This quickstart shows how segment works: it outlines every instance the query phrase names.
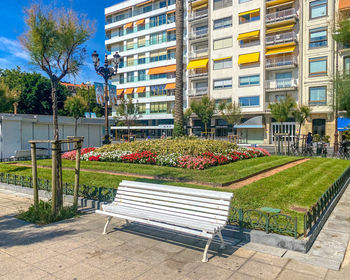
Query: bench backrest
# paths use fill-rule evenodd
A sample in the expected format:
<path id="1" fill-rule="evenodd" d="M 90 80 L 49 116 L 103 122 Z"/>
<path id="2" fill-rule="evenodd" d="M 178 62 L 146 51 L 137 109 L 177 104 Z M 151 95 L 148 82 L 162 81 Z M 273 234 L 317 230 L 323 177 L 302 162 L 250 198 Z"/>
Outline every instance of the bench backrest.
<path id="1" fill-rule="evenodd" d="M 30 158 L 31 156 L 31 150 L 19 150 L 15 151 L 15 158 Z M 47 150 L 38 149 L 37 148 L 36 153 L 38 157 L 42 156 L 46 156 L 47 154 Z"/>
<path id="2" fill-rule="evenodd" d="M 225 225 L 228 217 L 230 207 L 230 203 L 233 197 L 233 193 L 215 191 L 164 185 L 129 181 L 123 180 L 120 184 L 118 188 L 114 203 L 124 206 L 153 211 L 158 213 L 169 214 L 176 216 Z"/>

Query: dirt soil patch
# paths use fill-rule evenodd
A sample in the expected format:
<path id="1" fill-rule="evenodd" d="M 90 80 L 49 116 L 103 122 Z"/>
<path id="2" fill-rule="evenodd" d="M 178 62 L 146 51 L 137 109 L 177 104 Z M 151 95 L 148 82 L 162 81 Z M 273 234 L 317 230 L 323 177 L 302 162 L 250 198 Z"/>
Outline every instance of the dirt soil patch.
<path id="1" fill-rule="evenodd" d="M 270 170 L 263 172 L 259 174 L 240 181 L 234 183 L 228 186 L 227 187 L 227 188 L 234 189 L 238 189 L 267 177 L 269 177 L 275 174 L 293 167 L 303 163 L 311 159 L 307 158 L 303 159 L 289 163 L 286 164 L 282 166 L 274 168 Z"/>

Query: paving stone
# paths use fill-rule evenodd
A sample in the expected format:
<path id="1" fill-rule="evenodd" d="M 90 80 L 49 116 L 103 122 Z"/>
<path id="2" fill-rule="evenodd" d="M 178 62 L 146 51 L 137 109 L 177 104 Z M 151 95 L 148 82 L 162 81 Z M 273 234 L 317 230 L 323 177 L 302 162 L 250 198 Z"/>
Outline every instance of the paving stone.
<path id="1" fill-rule="evenodd" d="M 15 259 L 17 258 L 12 257 L 11 258 L 3 260 L 1 263 L 0 276 L 7 275 L 12 272 L 18 271 L 29 267 L 28 264 L 27 264 L 22 261 Z"/>
<path id="2" fill-rule="evenodd" d="M 2 277 L 0 277 L 1 280 L 3 279 L 20 280 L 30 280 L 43 279 L 47 279 L 52 276 L 48 273 L 44 271 L 34 267 L 29 267 L 22 270 L 18 270 L 8 274 Z"/>
<path id="3" fill-rule="evenodd" d="M 245 258 L 249 258 L 255 254 L 256 252 L 257 251 L 247 249 L 242 247 L 234 251 L 234 255 L 238 256 L 239 257 Z"/>
<path id="4" fill-rule="evenodd" d="M 282 269 L 281 267 L 274 266 L 267 264 L 251 260 L 250 260 L 242 266 L 238 271 L 238 272 L 256 277 L 262 279 L 275 279 Z"/>
<path id="5" fill-rule="evenodd" d="M 92 275 L 96 275 L 103 274 L 101 270 L 91 266 L 82 263 L 78 263 L 76 264 L 71 266 L 65 269 L 62 269 L 55 273 L 55 276 L 60 279 L 64 280 L 68 280 L 75 279 L 75 280 L 86 279 L 90 278 Z"/>
<path id="6" fill-rule="evenodd" d="M 259 252 L 258 252 L 250 259 L 252 260 L 268 264 L 276 266 L 283 267 L 288 261 L 288 259 L 283 258 L 275 256 L 271 256 L 271 255 Z"/>
<path id="7" fill-rule="evenodd" d="M 122 279 L 124 280 L 133 279 L 139 276 L 147 271 L 151 269 L 151 267 L 143 262 L 131 260 L 126 260 L 121 262 L 113 266 L 108 269 L 108 275 L 113 275 L 114 280 L 115 279 Z"/>
<path id="8" fill-rule="evenodd" d="M 210 264 L 223 268 L 228 269 L 235 271 L 239 269 L 247 260 L 246 258 L 242 258 L 234 255 L 230 256 L 225 258 L 223 257 L 216 256 L 211 259 L 210 260 Z"/>
<path id="9" fill-rule="evenodd" d="M 268 254 L 280 257 L 284 255 L 285 254 L 287 250 L 285 249 L 277 248 L 261 244 L 255 243 L 250 242 L 243 246 L 244 249 L 246 249 Z"/>
<path id="10" fill-rule="evenodd" d="M 84 263 L 95 267 L 100 269 L 107 270 L 111 267 L 127 259 L 124 256 L 113 253 L 107 252 L 102 252 L 102 253 L 86 259 L 83 261 Z"/>
<path id="11" fill-rule="evenodd" d="M 318 277 L 303 273 L 288 269 L 286 269 L 282 271 L 282 272 L 278 277 L 277 279 L 280 280 L 295 280 L 299 279 L 306 280 L 314 280 L 323 279 L 323 277 Z"/>
<path id="12" fill-rule="evenodd" d="M 31 264 L 47 259 L 56 255 L 57 255 L 57 253 L 48 249 L 37 246 L 37 248 L 31 252 L 29 253 L 17 256 L 17 258 L 27 263 Z"/>
<path id="13" fill-rule="evenodd" d="M 326 274 L 327 273 L 327 269 L 320 267 L 316 267 L 311 265 L 298 262 L 294 260 L 290 260 L 285 267 L 287 269 L 293 270 L 300 273 L 312 275 L 318 277 L 324 277 Z"/>
<path id="14" fill-rule="evenodd" d="M 64 255 L 65 255 L 73 259 L 80 261 L 84 261 L 93 257 L 98 256 L 104 253 L 104 250 L 94 246 L 83 246 L 70 251 L 65 252 Z"/>
<path id="15" fill-rule="evenodd" d="M 43 260 L 40 261 L 33 264 L 36 267 L 49 273 L 54 273 L 60 270 L 69 268 L 70 267 L 76 264 L 79 260 L 68 257 L 66 255 L 56 254 L 56 255 L 47 259 Z"/>
<path id="16" fill-rule="evenodd" d="M 232 275 L 234 271 L 227 269 L 226 269 L 213 265 L 209 263 L 200 263 L 195 269 L 188 274 L 187 275 L 190 279 L 203 280 L 213 280 L 213 279 L 217 280 L 226 279 Z"/>
<path id="17" fill-rule="evenodd" d="M 258 280 L 259 278 L 254 277 L 250 275 L 239 273 L 241 272 L 237 272 L 235 273 L 226 280 Z"/>

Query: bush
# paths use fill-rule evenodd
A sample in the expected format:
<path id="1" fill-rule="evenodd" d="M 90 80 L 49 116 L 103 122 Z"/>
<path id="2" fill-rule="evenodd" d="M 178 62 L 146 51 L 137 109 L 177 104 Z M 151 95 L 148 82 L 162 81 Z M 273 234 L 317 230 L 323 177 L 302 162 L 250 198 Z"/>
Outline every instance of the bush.
<path id="1" fill-rule="evenodd" d="M 53 215 L 51 211 L 51 202 L 47 202 L 40 200 L 39 204 L 37 208 L 33 205 L 30 206 L 28 210 L 17 215 L 17 218 L 25 221 L 39 225 L 43 225 L 63 220 L 71 218 L 77 216 L 77 212 L 75 208 L 71 206 L 72 207 L 64 207 L 56 214 L 58 215 Z"/>

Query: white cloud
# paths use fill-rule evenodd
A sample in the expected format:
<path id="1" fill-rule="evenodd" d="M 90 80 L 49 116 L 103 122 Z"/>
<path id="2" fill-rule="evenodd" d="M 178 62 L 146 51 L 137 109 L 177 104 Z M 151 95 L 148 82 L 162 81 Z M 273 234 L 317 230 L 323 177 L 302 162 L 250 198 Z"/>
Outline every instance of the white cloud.
<path id="1" fill-rule="evenodd" d="M 9 54 L 9 55 L 28 61 L 30 60 L 30 57 L 28 53 L 22 46 L 18 40 L 15 40 L 0 36 L 0 51 L 2 51 Z"/>

